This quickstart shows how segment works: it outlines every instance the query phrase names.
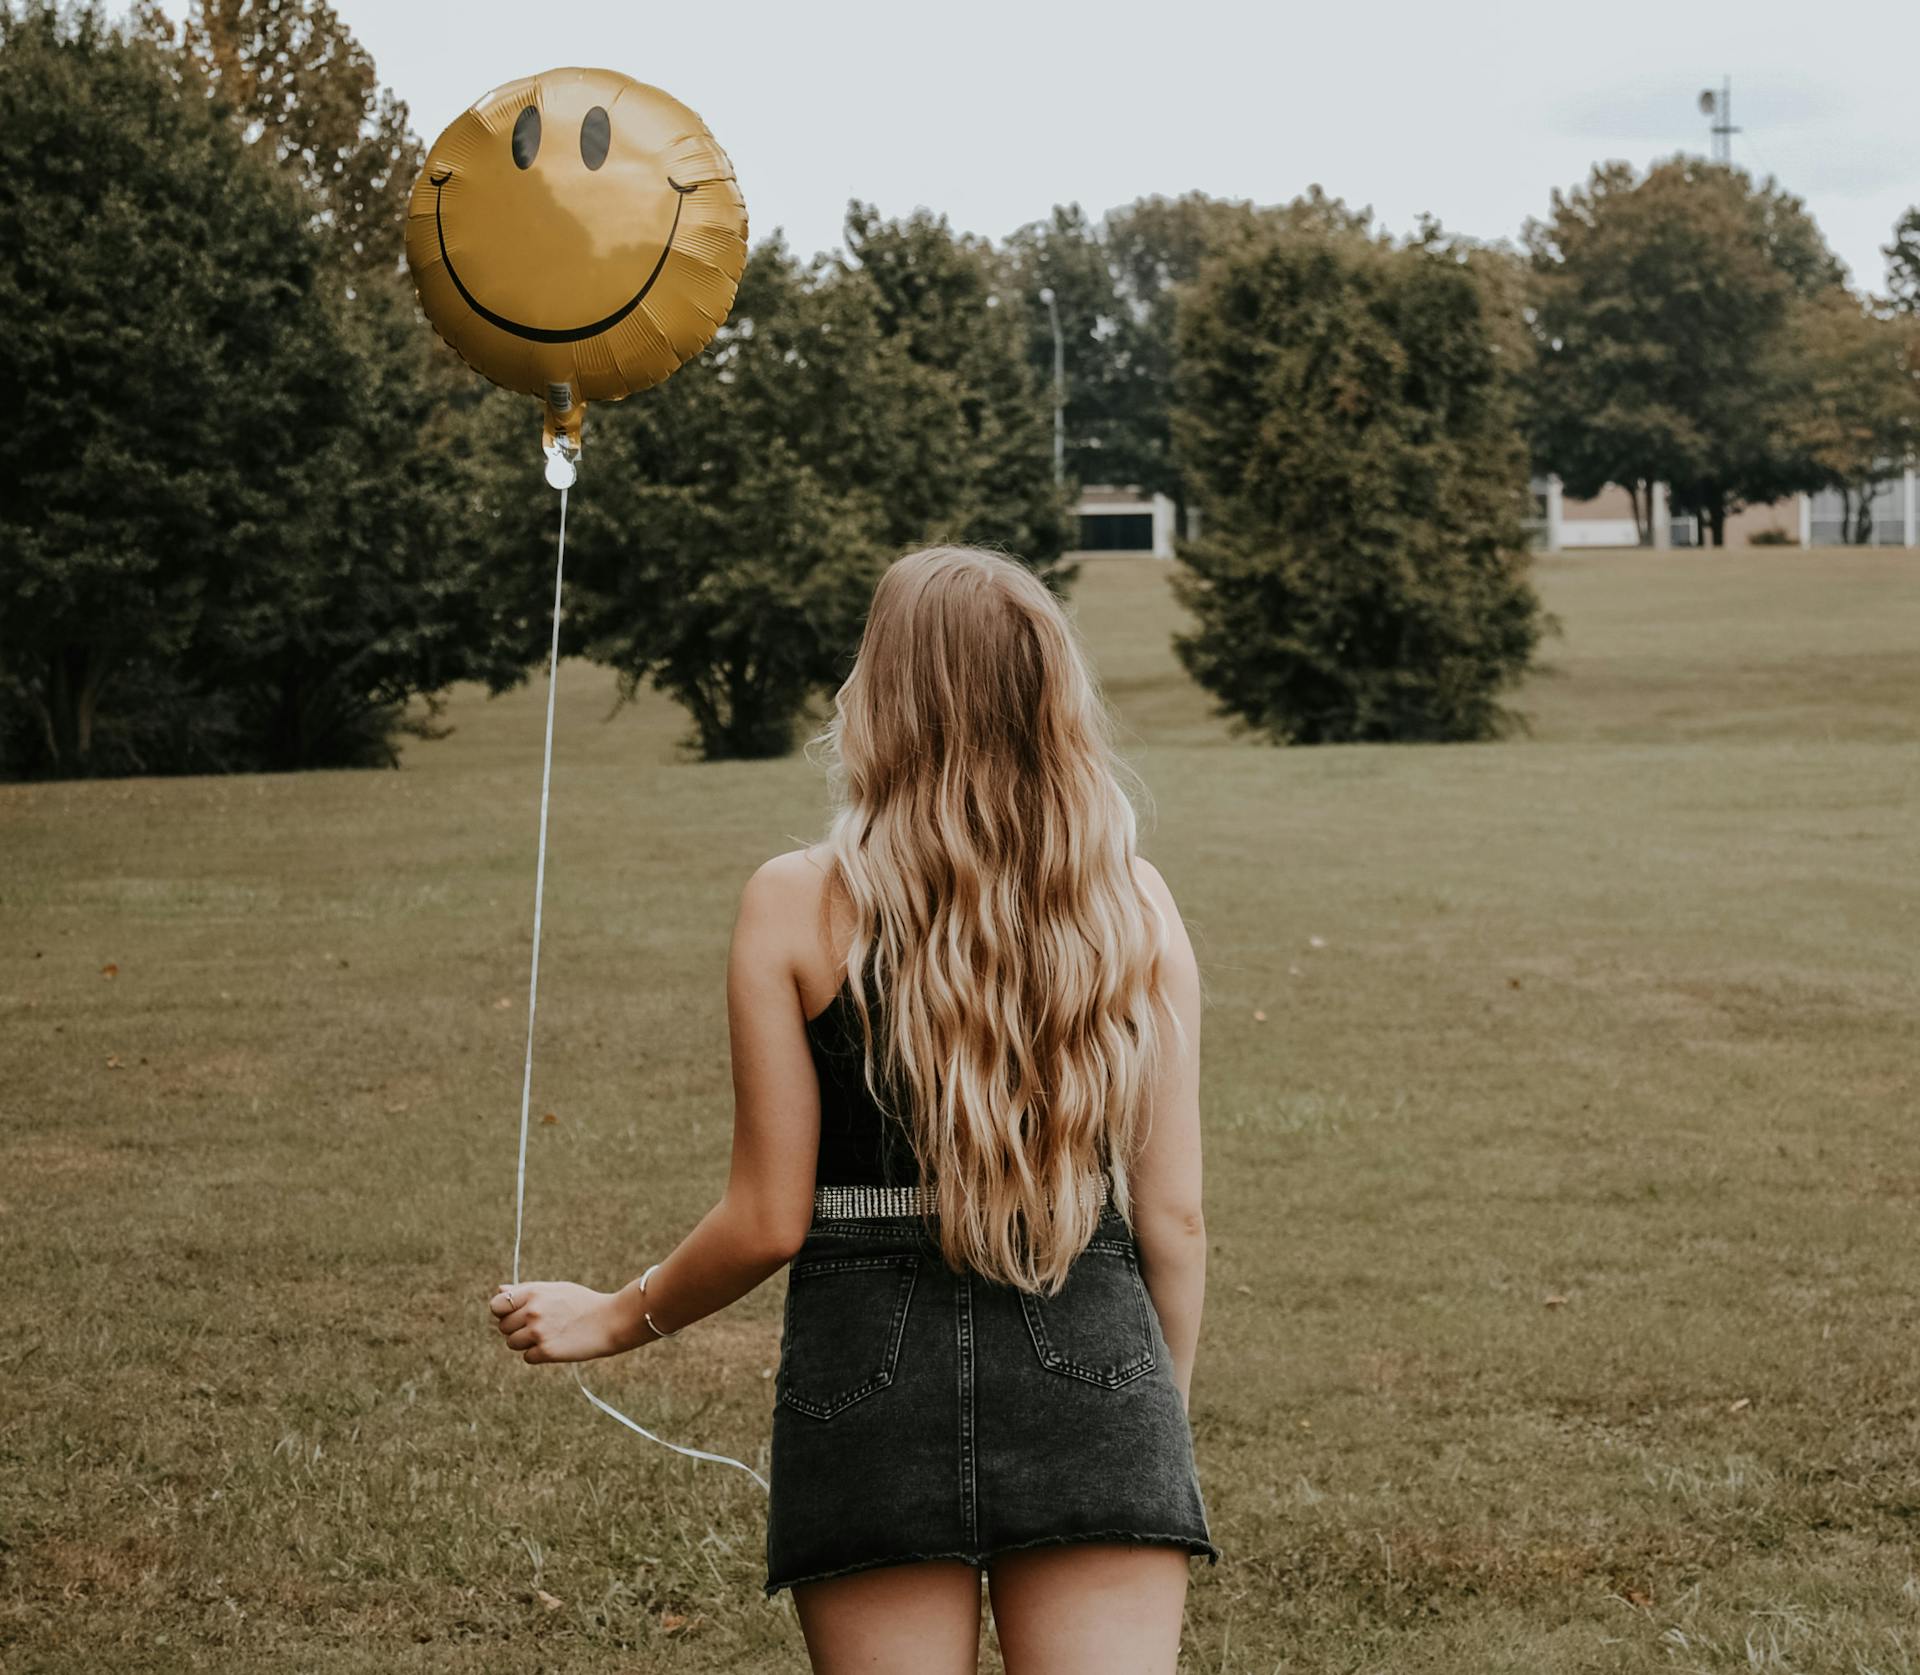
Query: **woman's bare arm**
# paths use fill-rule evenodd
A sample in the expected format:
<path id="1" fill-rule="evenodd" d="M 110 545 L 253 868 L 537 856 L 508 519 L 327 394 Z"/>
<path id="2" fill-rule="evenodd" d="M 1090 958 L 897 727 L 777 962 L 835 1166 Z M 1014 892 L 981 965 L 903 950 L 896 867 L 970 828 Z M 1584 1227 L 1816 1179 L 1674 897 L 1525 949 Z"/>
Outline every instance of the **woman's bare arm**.
<path id="1" fill-rule="evenodd" d="M 764 864 L 744 888 L 729 955 L 727 984 L 735 1108 L 731 1167 L 724 1194 L 660 1264 L 649 1282 L 643 1307 L 661 1327 L 674 1332 L 728 1306 L 778 1272 L 801 1246 L 811 1221 L 820 1119 L 818 1085 L 807 1037 L 795 955 L 813 930 L 806 905 L 819 890 L 802 872 L 804 857 L 792 853 Z M 512 1307 L 496 1298 L 499 1327 L 528 1362 L 590 1359 L 629 1350 L 658 1339 L 645 1324 L 637 1278 L 614 1293 L 549 1282 L 528 1282 L 514 1289 Z"/>
<path id="2" fill-rule="evenodd" d="M 1184 1047 L 1166 1030 L 1166 1051 L 1148 1106 L 1149 1131 L 1131 1166 L 1134 1222 L 1145 1280 L 1172 1356 L 1174 1381 L 1185 1404 L 1188 1400 L 1204 1300 L 1207 1248 L 1202 1206 L 1202 1178 L 1199 1109 L 1199 1057 L 1202 1002 L 1197 962 L 1186 929 L 1166 883 L 1152 863 L 1139 858 L 1136 874 L 1160 907 L 1170 931 L 1166 968 L 1170 1002 L 1188 1034 Z"/>

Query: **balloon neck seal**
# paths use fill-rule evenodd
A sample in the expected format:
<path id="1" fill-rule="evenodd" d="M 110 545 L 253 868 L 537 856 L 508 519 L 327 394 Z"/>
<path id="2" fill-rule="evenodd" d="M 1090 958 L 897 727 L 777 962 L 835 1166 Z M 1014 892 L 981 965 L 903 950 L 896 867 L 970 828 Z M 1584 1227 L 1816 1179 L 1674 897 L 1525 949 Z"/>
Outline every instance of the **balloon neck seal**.
<path id="1" fill-rule="evenodd" d="M 569 382 L 558 381 L 547 384 L 544 404 L 543 449 L 547 458 L 546 477 L 554 488 L 563 490 L 571 486 L 577 474 L 576 467 L 581 448 L 585 403 L 578 398 Z"/>

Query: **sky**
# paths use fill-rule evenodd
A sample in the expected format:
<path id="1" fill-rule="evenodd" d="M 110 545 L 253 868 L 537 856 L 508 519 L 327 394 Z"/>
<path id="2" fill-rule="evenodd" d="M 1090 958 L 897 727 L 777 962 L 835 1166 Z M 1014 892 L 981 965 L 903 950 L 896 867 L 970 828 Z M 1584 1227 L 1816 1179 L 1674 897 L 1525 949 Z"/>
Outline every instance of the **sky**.
<path id="1" fill-rule="evenodd" d="M 1313 6 L 1245 0 L 964 1 L 934 7 L 914 0 L 739 0 L 702 4 L 612 0 L 333 0 L 428 142 L 486 90 L 540 70 L 574 64 L 610 67 L 663 88 L 700 113 L 734 161 L 756 240 L 778 228 L 801 255 L 838 246 L 847 200 L 858 197 L 895 216 L 926 205 L 964 230 L 998 238 L 1073 201 L 1095 216 L 1143 195 L 1190 192 L 1283 203 L 1316 183 L 1400 235 L 1429 211 L 1450 230 L 1485 239 L 1512 238 L 1603 158 L 1636 164 L 1710 145 L 1698 93 L 1732 78 L 1735 162 L 1801 196 L 1860 287 L 1880 289 L 1893 223 L 1920 199 L 1920 5 L 1913 0 L 1745 0 L 1625 0 L 1577 5 L 1488 0 L 1318 0 Z"/>

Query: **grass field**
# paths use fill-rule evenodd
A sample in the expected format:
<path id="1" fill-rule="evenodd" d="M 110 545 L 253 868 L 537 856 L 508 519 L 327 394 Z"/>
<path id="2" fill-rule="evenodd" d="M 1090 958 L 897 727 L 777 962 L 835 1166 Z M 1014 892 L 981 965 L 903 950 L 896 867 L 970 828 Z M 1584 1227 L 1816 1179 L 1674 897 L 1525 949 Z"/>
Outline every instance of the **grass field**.
<path id="1" fill-rule="evenodd" d="M 1534 732 L 1491 746 L 1277 751 L 1229 736 L 1170 656 L 1165 571 L 1144 560 L 1088 567 L 1076 606 L 1158 808 L 1144 842 L 1179 896 L 1204 967 L 1209 1300 L 1191 1410 L 1220 1565 L 1193 1565 L 1185 1670 L 1463 1675 L 1752 1670 L 1908 1675 L 1920 1668 L 1920 1158 L 1915 1059 L 1920 956 L 1920 558 L 1759 553 L 1545 559 L 1539 582 L 1566 629 L 1519 700 Z M 491 1333 L 483 1299 L 508 1270 L 543 681 L 500 701 L 460 695 L 451 739 L 409 748 L 403 772 L 0 787 L 0 1237 L 12 1322 L 0 1347 L 0 1668 L 8 1672 L 795 1672 L 806 1667 L 788 1597 L 761 1599 L 765 1501 L 743 1475 L 657 1450 L 589 1409 L 562 1368 L 524 1368 Z M 562 670 L 537 1087 L 526 1273 L 617 1286 L 686 1232 L 722 1184 L 731 1118 L 721 976 L 737 890 L 760 859 L 816 835 L 823 794 L 811 764 L 699 766 L 678 758 L 679 714 L 654 698 L 608 722 L 610 678 L 579 664 Z M 594 1388 L 670 1438 L 763 1459 L 783 1285 L 778 1281 L 674 1343 L 589 1371 Z"/>

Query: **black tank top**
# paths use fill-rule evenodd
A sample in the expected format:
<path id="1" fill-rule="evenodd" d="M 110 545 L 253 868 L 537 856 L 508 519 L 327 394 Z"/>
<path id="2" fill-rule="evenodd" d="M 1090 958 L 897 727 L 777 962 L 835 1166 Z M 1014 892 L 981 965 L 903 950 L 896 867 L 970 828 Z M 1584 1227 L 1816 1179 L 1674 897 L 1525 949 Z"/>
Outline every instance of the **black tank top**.
<path id="1" fill-rule="evenodd" d="M 806 1028 L 820 1088 L 820 1134 L 816 1178 L 818 1185 L 918 1185 L 919 1171 L 903 1120 L 878 1106 L 865 1085 L 861 1030 L 848 979 L 824 1011 L 808 1021 Z M 874 983 L 869 965 L 869 1005 L 873 1006 Z M 882 1021 L 876 1008 L 873 1020 L 878 1031 Z"/>

